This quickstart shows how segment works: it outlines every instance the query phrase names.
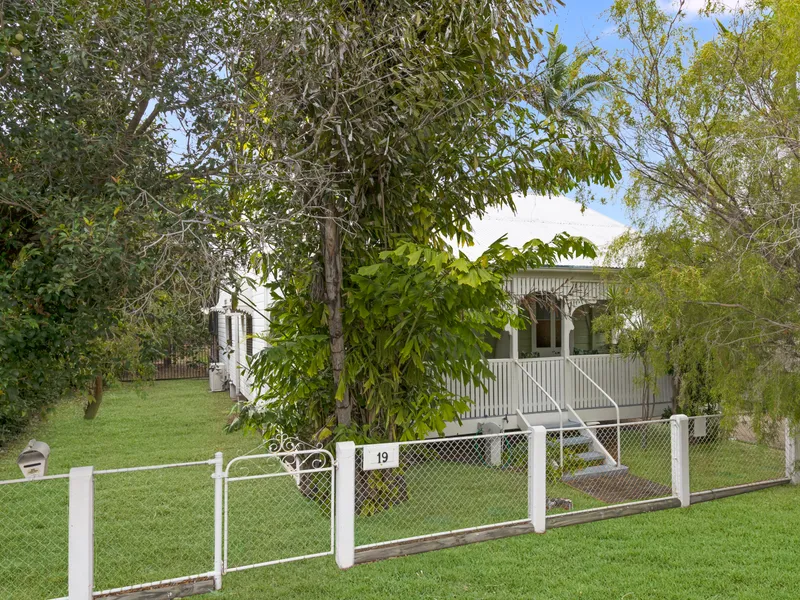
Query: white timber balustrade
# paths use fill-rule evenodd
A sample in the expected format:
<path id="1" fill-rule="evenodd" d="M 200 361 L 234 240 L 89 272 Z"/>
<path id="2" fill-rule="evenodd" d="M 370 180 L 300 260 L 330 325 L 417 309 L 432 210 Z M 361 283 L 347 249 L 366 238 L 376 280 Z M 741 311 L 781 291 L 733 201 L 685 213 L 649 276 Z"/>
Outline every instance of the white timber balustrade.
<path id="1" fill-rule="evenodd" d="M 792 484 L 796 485 L 800 484 L 800 429 L 793 427 L 787 419 L 785 422 L 785 453 L 786 477 L 790 479 Z"/>
<path id="2" fill-rule="evenodd" d="M 94 467 L 72 467 L 69 476 L 69 489 L 68 564 L 68 586 L 69 600 L 92 600 L 94 581 Z"/>
<path id="3" fill-rule="evenodd" d="M 546 529 L 546 475 L 547 461 L 546 450 L 547 432 L 545 427 L 538 425 L 530 428 L 528 439 L 528 515 L 536 533 L 544 533 Z"/>
<path id="4" fill-rule="evenodd" d="M 335 559 L 340 569 L 347 569 L 353 566 L 355 557 L 355 535 L 354 526 L 355 504 L 355 476 L 356 468 L 355 464 L 356 450 L 354 441 L 336 442 L 335 499 Z"/>
<path id="5" fill-rule="evenodd" d="M 689 423 L 687 415 L 677 414 L 670 417 L 671 435 L 672 477 L 672 488 L 673 496 L 679 499 L 682 507 L 688 507 L 691 501 L 689 471 Z"/>

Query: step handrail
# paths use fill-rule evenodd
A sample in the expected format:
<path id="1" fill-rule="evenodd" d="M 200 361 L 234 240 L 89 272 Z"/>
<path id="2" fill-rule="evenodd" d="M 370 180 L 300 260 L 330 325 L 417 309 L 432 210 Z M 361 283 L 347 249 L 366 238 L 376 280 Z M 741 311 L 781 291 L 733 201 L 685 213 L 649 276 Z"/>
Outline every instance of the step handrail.
<path id="1" fill-rule="evenodd" d="M 618 405 L 609 394 L 604 391 L 594 380 L 569 357 L 565 357 L 568 362 L 574 367 L 593 385 L 609 400 L 614 407 L 616 412 L 617 434 L 617 464 L 621 466 L 621 442 L 620 411 Z"/>
<path id="2" fill-rule="evenodd" d="M 579 424 L 579 429 L 589 437 L 592 441 L 592 447 L 601 452 L 606 457 L 605 462 L 609 461 L 618 467 L 621 464 L 613 458 L 594 432 L 583 420 L 573 408 L 567 403 L 566 406 L 569 411 Z"/>
<path id="3" fill-rule="evenodd" d="M 563 468 L 564 462 L 563 453 L 564 455 L 563 437 L 564 421 L 563 412 L 558 403 L 521 364 L 518 359 L 513 359 L 515 363 L 520 369 L 553 404 L 556 408 L 559 414 L 560 425 L 559 429 L 560 447 L 560 462 L 559 466 Z M 521 416 L 524 422 L 529 425 L 528 421 L 525 418 L 520 409 L 517 409 L 518 415 Z"/>

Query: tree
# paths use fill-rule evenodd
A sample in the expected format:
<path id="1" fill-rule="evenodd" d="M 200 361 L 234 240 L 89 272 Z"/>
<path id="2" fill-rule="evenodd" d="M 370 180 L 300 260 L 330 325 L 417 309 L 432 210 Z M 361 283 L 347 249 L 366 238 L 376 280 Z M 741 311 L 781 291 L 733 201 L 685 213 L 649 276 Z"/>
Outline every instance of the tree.
<path id="1" fill-rule="evenodd" d="M 354 424 L 348 428 L 336 423 L 328 338 L 324 304 L 312 301 L 308 281 L 282 287 L 272 307 L 268 347 L 249 363 L 256 381 L 266 390 L 256 402 L 246 406 L 233 427 L 245 425 L 274 435 L 277 431 L 327 442 L 347 436 L 360 441 L 421 439 L 431 432 L 443 433 L 447 421 L 456 421 L 468 408 L 469 398 L 454 395 L 447 387 L 448 379 L 483 387 L 491 374 L 484 358 L 492 340 L 507 326 L 521 326 L 522 318 L 506 287 L 507 278 L 520 270 L 552 265 L 558 257 L 579 255 L 594 256 L 594 248 L 586 241 L 560 234 L 550 245 L 534 239 L 521 250 L 506 246 L 500 239 L 474 261 L 446 250 L 437 250 L 409 242 L 398 243 L 395 248 L 381 252 L 378 262 L 345 273 L 344 343 L 348 349 L 346 385 L 353 390 Z"/>
<path id="2" fill-rule="evenodd" d="M 224 127 L 227 116 L 216 107 L 224 93 L 213 55 L 218 32 L 209 24 L 210 9 L 202 2 L 109 3 L 92 0 L 51 0 L 44 2 L 0 2 L 0 264 L 0 441 L 21 427 L 27 419 L 72 388 L 97 382 L 104 356 L 103 344 L 113 338 L 122 321 L 135 317 L 143 322 L 158 294 L 200 294 L 211 285 L 212 263 L 199 258 L 211 256 L 198 211 L 219 195 L 210 179 L 220 162 L 203 143 L 194 144 L 178 156 L 168 137 L 168 120 L 189 119 L 190 140 L 205 140 Z"/>
<path id="3" fill-rule="evenodd" d="M 469 218 L 492 205 L 511 204 L 511 194 L 518 189 L 560 194 L 588 181 L 611 185 L 619 174 L 615 158 L 590 132 L 574 127 L 569 116 L 548 110 L 541 102 L 540 36 L 532 21 L 551 5 L 548 0 L 522 0 L 447 2 L 358 2 L 286 0 L 271 3 L 268 12 L 255 7 L 248 20 L 254 25 L 242 34 L 241 81 L 241 103 L 234 116 L 242 183 L 233 198 L 259 233 L 257 266 L 278 278 L 288 299 L 299 285 L 308 288 L 308 311 L 325 320 L 337 424 L 346 427 L 353 423 L 352 375 L 346 369 L 357 367 L 348 360 L 346 280 L 360 268 L 378 264 L 380 252 L 396 250 L 409 242 L 440 252 L 445 237 L 469 241 Z"/>
<path id="4" fill-rule="evenodd" d="M 639 211 L 638 231 L 617 255 L 624 257 L 640 300 L 632 302 L 653 329 L 662 364 L 669 365 L 681 379 L 680 402 L 688 401 L 691 394 L 702 402 L 718 402 L 730 410 L 743 409 L 762 415 L 800 417 L 797 338 L 799 330 L 800 255 L 796 233 L 800 184 L 798 72 L 800 65 L 800 8 L 795 1 L 773 0 L 751 3 L 732 14 L 712 41 L 701 46 L 679 15 L 672 17 L 660 11 L 654 1 L 620 0 L 610 12 L 630 50 L 614 64 L 620 89 L 605 118 L 616 136 L 614 150 L 633 175 L 625 200 Z"/>

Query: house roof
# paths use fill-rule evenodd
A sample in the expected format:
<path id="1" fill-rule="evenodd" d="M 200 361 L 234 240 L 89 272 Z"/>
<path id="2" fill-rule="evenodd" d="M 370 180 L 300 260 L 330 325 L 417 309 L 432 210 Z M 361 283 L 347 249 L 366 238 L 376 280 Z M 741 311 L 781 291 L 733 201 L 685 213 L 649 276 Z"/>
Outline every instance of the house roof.
<path id="1" fill-rule="evenodd" d="M 586 268 L 600 264 L 603 251 L 613 239 L 628 230 L 627 226 L 590 208 L 582 209 L 581 204 L 572 199 L 562 196 L 547 196 L 514 194 L 515 211 L 508 207 L 492 208 L 481 218 L 471 218 L 474 245 L 460 248 L 470 259 L 474 259 L 483 253 L 491 244 L 504 235 L 508 245 L 519 248 L 535 237 L 549 243 L 557 234 L 564 232 L 571 235 L 585 237 L 598 247 L 599 255 L 597 259 L 580 258 L 562 259 L 557 263 L 557 267 Z"/>

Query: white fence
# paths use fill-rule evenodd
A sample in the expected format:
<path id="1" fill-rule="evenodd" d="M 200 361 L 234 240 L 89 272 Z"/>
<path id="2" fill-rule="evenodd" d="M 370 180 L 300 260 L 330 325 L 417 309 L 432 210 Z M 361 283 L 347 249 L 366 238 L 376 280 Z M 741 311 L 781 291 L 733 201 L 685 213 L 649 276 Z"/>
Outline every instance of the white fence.
<path id="1" fill-rule="evenodd" d="M 670 419 L 617 424 L 548 429 L 537 425 L 526 431 L 399 443 L 391 446 L 389 469 L 365 470 L 364 460 L 372 451 L 370 445 L 337 444 L 337 507 L 336 556 L 339 567 L 524 533 L 543 532 L 548 528 L 686 505 L 718 497 L 788 483 L 795 472 L 794 445 L 786 443 L 786 450 L 737 440 L 718 416 L 689 418 L 677 414 Z M 560 435 L 566 440 L 564 462 L 559 459 Z"/>
<path id="2" fill-rule="evenodd" d="M 798 436 L 786 435 L 784 448 L 743 442 L 729 419 L 675 415 L 672 419 L 549 430 L 539 426 L 523 431 L 378 445 L 336 444 L 336 460 L 324 449 L 271 448 L 272 452 L 234 458 L 225 467 L 221 453 L 208 461 L 96 471 L 89 467 L 73 468 L 70 473 L 37 479 L 0 482 L 0 597 L 18 600 L 62 598 L 81 600 L 148 589 L 167 597 L 219 590 L 226 573 L 333 554 L 342 569 L 363 562 L 645 511 L 674 507 L 800 480 L 797 460 Z M 561 435 L 565 440 L 563 461 L 558 457 Z"/>

